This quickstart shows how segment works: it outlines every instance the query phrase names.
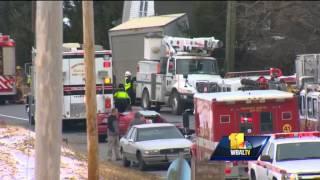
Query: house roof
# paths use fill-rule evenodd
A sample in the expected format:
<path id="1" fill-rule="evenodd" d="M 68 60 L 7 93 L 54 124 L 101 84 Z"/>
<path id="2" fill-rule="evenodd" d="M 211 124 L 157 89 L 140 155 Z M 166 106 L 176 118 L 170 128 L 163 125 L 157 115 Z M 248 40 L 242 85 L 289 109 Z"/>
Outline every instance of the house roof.
<path id="1" fill-rule="evenodd" d="M 157 27 L 161 27 L 166 25 L 172 22 L 185 15 L 187 14 L 183 13 L 180 13 L 178 14 L 172 14 L 157 16 L 153 16 L 138 18 L 133 19 L 123 23 L 109 30 L 110 31 L 115 31 L 131 29 L 146 28 Z"/>

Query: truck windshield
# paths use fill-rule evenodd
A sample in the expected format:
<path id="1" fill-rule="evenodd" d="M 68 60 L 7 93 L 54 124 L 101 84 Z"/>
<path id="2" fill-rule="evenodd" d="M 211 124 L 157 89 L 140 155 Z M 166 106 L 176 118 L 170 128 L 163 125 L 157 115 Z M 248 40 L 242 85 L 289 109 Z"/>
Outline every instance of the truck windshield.
<path id="1" fill-rule="evenodd" d="M 298 143 L 291 143 L 279 144 L 277 147 L 276 160 L 279 161 L 297 160 L 310 159 L 320 159 L 320 150 L 319 152 L 320 146 L 320 142 L 300 142 Z"/>
<path id="2" fill-rule="evenodd" d="M 184 138 L 178 129 L 174 126 L 170 126 L 168 127 L 164 127 L 148 128 L 144 128 L 138 129 L 137 136 L 137 141 L 145 141 L 163 139 L 177 139 Z"/>
<path id="3" fill-rule="evenodd" d="M 218 69 L 216 60 L 202 59 L 177 59 L 176 62 L 176 74 L 218 74 Z"/>

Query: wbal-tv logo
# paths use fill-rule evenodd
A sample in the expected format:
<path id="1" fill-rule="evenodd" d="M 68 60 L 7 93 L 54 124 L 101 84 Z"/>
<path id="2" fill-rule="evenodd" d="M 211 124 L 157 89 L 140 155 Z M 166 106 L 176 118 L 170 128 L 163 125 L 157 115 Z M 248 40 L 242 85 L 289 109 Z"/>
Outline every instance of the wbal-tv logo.
<path id="1" fill-rule="evenodd" d="M 224 160 L 228 161 L 233 160 L 257 160 L 263 149 L 268 141 L 270 137 L 271 136 L 247 136 L 243 134 L 245 133 L 232 133 L 228 136 L 223 136 L 219 143 L 216 147 L 211 157 L 211 160 Z"/>
<path id="2" fill-rule="evenodd" d="M 250 156 L 251 154 L 252 145 L 249 141 L 245 141 L 245 138 L 244 133 L 233 133 L 229 135 L 230 147 L 230 155 L 235 156 Z"/>

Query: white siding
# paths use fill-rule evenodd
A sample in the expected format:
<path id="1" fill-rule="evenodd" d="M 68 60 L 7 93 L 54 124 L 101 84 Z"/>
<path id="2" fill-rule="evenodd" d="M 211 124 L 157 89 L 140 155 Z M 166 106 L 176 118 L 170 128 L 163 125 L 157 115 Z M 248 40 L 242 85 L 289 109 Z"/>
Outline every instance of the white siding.
<path id="1" fill-rule="evenodd" d="M 137 18 L 147 16 L 154 16 L 154 1 L 125 1 L 124 6 L 123 12 L 123 16 L 122 23 L 123 23 L 134 18 Z M 140 11 L 140 6 L 142 9 L 141 14 Z"/>

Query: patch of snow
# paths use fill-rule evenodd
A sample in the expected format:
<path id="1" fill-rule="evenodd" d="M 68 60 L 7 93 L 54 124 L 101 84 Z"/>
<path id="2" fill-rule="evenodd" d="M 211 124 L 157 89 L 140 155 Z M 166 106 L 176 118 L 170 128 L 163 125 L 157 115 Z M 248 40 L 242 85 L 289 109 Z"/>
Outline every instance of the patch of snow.
<path id="1" fill-rule="evenodd" d="M 35 151 L 33 146 L 34 142 L 34 133 L 21 128 L 0 128 L 0 167 L 2 168 L 0 172 L 0 180 L 13 179 L 19 179 L 31 180 L 35 179 L 34 176 L 35 160 L 34 153 Z M 60 178 L 61 179 L 75 179 L 79 180 L 83 179 L 87 179 L 87 163 L 77 158 L 76 154 L 72 150 L 63 147 L 61 150 Z M 28 150 L 29 154 L 25 151 Z"/>

